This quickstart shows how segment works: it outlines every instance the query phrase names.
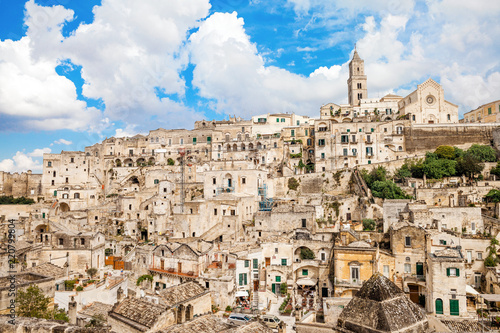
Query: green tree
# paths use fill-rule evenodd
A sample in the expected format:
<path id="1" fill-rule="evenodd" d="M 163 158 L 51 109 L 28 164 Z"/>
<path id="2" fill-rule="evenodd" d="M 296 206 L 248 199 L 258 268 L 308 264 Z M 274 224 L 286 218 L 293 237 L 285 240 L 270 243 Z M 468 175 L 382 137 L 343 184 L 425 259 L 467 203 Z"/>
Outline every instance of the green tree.
<path id="1" fill-rule="evenodd" d="M 361 174 L 368 186 L 368 188 L 372 186 L 374 182 L 379 181 L 385 181 L 387 178 L 387 174 L 388 174 L 387 170 L 383 167 L 381 166 L 376 167 L 378 168 L 373 168 L 369 173 L 365 170 L 362 170 Z"/>
<path id="2" fill-rule="evenodd" d="M 293 177 L 292 177 L 288 179 L 288 188 L 291 190 L 297 190 L 297 189 L 299 186 L 300 185 L 298 181 Z"/>
<path id="3" fill-rule="evenodd" d="M 370 188 L 373 196 L 386 199 L 408 199 L 412 197 L 407 195 L 393 182 L 386 179 L 386 181 L 375 181 Z"/>
<path id="4" fill-rule="evenodd" d="M 455 148 L 451 146 L 441 145 L 436 149 L 434 153 L 440 158 L 449 159 L 455 159 L 456 155 L 455 154 Z"/>
<path id="5" fill-rule="evenodd" d="M 466 176 L 470 178 L 477 174 L 480 174 L 483 170 L 485 166 L 481 162 L 476 156 L 466 153 L 464 156 L 457 159 L 457 174 Z"/>
<path id="6" fill-rule="evenodd" d="M 137 280 L 136 285 L 139 286 L 140 286 L 143 281 L 146 280 L 150 281 L 151 285 L 153 281 L 153 276 L 148 274 L 147 274 L 140 276 Z"/>
<path id="7" fill-rule="evenodd" d="M 490 174 L 496 175 L 496 176 L 500 177 L 500 162 L 497 162 L 497 163 L 496 167 L 495 167 L 490 170 Z"/>
<path id="8" fill-rule="evenodd" d="M 495 189 L 493 189 L 489 191 L 484 198 L 485 198 L 487 202 L 492 202 L 496 203 L 500 202 L 500 191 Z"/>
<path id="9" fill-rule="evenodd" d="M 302 160 L 301 158 L 298 164 L 298 168 L 301 169 L 302 169 L 306 166 L 305 165 Z"/>
<path id="10" fill-rule="evenodd" d="M 105 326 L 106 319 L 105 319 L 103 315 L 99 314 L 92 316 L 91 320 L 89 322 L 85 327 L 101 327 Z"/>
<path id="11" fill-rule="evenodd" d="M 396 178 L 402 180 L 412 177 L 412 173 L 408 164 L 403 164 L 400 168 L 396 170 L 395 175 Z"/>
<path id="12" fill-rule="evenodd" d="M 301 259 L 314 259 L 315 257 L 314 252 L 308 248 L 301 248 L 301 250 L 300 255 Z"/>
<path id="13" fill-rule="evenodd" d="M 18 290 L 16 298 L 17 308 L 17 316 L 28 317 L 44 318 L 47 314 L 48 310 L 48 306 L 50 303 L 50 298 L 45 296 L 40 288 L 36 285 L 31 285 L 25 290 Z"/>
<path id="14" fill-rule="evenodd" d="M 499 241 L 495 238 L 494 237 L 490 239 L 490 244 L 486 249 L 489 253 L 484 263 L 485 267 L 487 264 L 491 266 L 487 266 L 488 267 L 492 267 L 499 263 L 499 259 L 497 253 L 497 248 L 499 244 Z"/>
<path id="15" fill-rule="evenodd" d="M 423 167 L 423 171 L 425 175 L 429 178 L 434 179 L 440 179 L 444 177 L 448 177 L 456 175 L 456 166 L 457 162 L 453 160 L 441 159 L 437 159 L 433 156 L 425 161 Z"/>
<path id="16" fill-rule="evenodd" d="M 175 161 L 171 158 L 168 158 L 167 163 L 170 167 L 171 166 L 175 165 Z"/>
<path id="17" fill-rule="evenodd" d="M 366 231 L 371 231 L 375 230 L 376 224 L 376 222 L 372 219 L 364 219 L 362 220 L 363 226 L 363 230 Z"/>
<path id="18" fill-rule="evenodd" d="M 90 268 L 89 268 L 86 272 L 89 277 L 92 278 L 95 276 L 98 270 L 96 268 L 92 267 Z"/>
<path id="19" fill-rule="evenodd" d="M 285 295 L 287 293 L 287 289 L 288 289 L 287 283 L 281 283 L 280 286 L 280 291 L 282 295 Z"/>
<path id="20" fill-rule="evenodd" d="M 495 151 L 491 146 L 474 144 L 466 151 L 466 154 L 469 154 L 473 156 L 477 159 L 483 162 L 494 162 L 497 160 Z"/>

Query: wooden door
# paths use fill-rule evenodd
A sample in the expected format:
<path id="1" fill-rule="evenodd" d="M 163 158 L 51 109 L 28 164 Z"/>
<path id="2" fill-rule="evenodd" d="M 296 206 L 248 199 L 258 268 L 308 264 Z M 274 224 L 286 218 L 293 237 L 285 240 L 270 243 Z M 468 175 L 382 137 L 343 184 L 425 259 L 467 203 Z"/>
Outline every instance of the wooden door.
<path id="1" fill-rule="evenodd" d="M 455 316 L 459 316 L 459 300 L 455 299 L 450 299 L 450 315 Z"/>
<path id="2" fill-rule="evenodd" d="M 414 303 L 419 304 L 419 287 L 416 285 L 408 285 L 410 294 L 410 298 Z"/>
<path id="3" fill-rule="evenodd" d="M 178 264 L 178 272 L 181 273 L 182 271 L 182 264 L 180 261 Z"/>
<path id="4" fill-rule="evenodd" d="M 268 257 L 265 258 L 265 264 L 267 266 L 265 267 L 270 266 L 270 258 Z"/>
<path id="5" fill-rule="evenodd" d="M 160 264 L 161 268 L 160 266 L 161 270 L 164 270 L 164 261 L 162 258 Z"/>
<path id="6" fill-rule="evenodd" d="M 443 301 L 440 299 L 436 299 L 435 304 L 435 310 L 436 314 L 443 314 Z"/>

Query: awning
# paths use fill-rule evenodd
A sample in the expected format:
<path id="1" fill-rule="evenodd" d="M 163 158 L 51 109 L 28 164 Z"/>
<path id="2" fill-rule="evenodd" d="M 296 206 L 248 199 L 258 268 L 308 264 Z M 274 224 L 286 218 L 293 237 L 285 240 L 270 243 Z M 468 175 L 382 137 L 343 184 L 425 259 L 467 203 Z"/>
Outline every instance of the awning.
<path id="1" fill-rule="evenodd" d="M 312 286 L 316 285 L 317 283 L 317 279 L 305 278 L 300 278 L 302 279 L 298 279 L 296 282 L 297 285 Z"/>
<path id="2" fill-rule="evenodd" d="M 480 294 L 481 297 L 486 300 L 492 302 L 500 302 L 500 294 Z"/>
<path id="3" fill-rule="evenodd" d="M 238 291 L 235 293 L 235 297 L 248 297 L 249 295 L 247 291 Z"/>
<path id="4" fill-rule="evenodd" d="M 479 291 L 478 293 L 472 286 L 466 285 L 466 293 L 469 294 L 475 295 L 479 295 Z"/>

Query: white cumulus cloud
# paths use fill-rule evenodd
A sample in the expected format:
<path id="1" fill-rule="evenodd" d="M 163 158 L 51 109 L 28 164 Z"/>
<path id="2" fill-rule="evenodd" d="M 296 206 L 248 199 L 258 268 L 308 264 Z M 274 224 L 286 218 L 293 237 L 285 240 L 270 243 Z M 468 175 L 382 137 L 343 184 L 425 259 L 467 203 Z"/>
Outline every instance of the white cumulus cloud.
<path id="1" fill-rule="evenodd" d="M 0 171 L 9 172 L 25 172 L 29 170 L 40 173 L 43 170 L 42 159 L 44 153 L 50 153 L 52 149 L 48 148 L 43 148 L 39 149 L 36 149 L 28 153 L 17 151 L 15 155 L 11 158 L 0 161 Z"/>

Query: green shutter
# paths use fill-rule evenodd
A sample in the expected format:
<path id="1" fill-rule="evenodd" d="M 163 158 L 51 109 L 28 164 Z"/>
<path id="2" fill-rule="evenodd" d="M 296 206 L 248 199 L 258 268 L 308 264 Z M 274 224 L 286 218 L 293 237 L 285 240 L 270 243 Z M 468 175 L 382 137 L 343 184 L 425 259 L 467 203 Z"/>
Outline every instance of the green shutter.
<path id="1" fill-rule="evenodd" d="M 197 140 L 197 138 L 193 138 L 193 144 L 196 144 Z"/>
<path id="2" fill-rule="evenodd" d="M 57 197 L 57 190 L 55 190 L 54 193 L 54 197 Z"/>
<path id="3" fill-rule="evenodd" d="M 247 285 L 247 274 L 245 273 L 243 274 L 244 278 L 244 285 Z"/>
<path id="4" fill-rule="evenodd" d="M 305 132 L 305 136 L 309 135 L 308 134 L 308 130 L 306 128 Z"/>
<path id="5" fill-rule="evenodd" d="M 253 267 L 254 269 L 258 269 L 258 259 L 253 259 Z"/>
<path id="6" fill-rule="evenodd" d="M 458 316 L 459 314 L 459 300 L 455 299 L 450 299 L 450 315 L 454 316 Z"/>
<path id="7" fill-rule="evenodd" d="M 460 276 L 460 271 L 457 267 L 456 269 L 456 275 L 457 277 Z"/>
<path id="8" fill-rule="evenodd" d="M 308 270 L 307 269 L 303 269 L 302 271 L 302 275 L 305 276 L 309 275 L 308 274 Z"/>
<path id="9" fill-rule="evenodd" d="M 436 299 L 435 304 L 435 310 L 436 314 L 443 314 L 443 301 L 440 299 Z"/>
<path id="10" fill-rule="evenodd" d="M 245 267 L 249 267 L 249 260 L 245 260 Z"/>
<path id="11" fill-rule="evenodd" d="M 276 118 L 276 121 L 279 122 L 279 118 Z"/>
<path id="12" fill-rule="evenodd" d="M 282 266 L 286 266 L 287 264 L 287 259 L 281 259 L 281 262 Z"/>
<path id="13" fill-rule="evenodd" d="M 42 218 L 45 219 L 46 213 L 42 213 Z"/>
<path id="14" fill-rule="evenodd" d="M 243 274 L 239 274 L 239 284 L 240 286 L 243 285 Z"/>
<path id="15" fill-rule="evenodd" d="M 350 132 L 350 129 L 347 129 L 347 132 Z"/>
<path id="16" fill-rule="evenodd" d="M 211 138 L 209 135 L 207 138 L 207 142 L 211 142 Z"/>
<path id="17" fill-rule="evenodd" d="M 450 268 L 447 268 L 446 270 L 447 276 L 450 276 Z"/>
<path id="18" fill-rule="evenodd" d="M 371 132 L 374 132 L 374 128 L 371 128 Z"/>

